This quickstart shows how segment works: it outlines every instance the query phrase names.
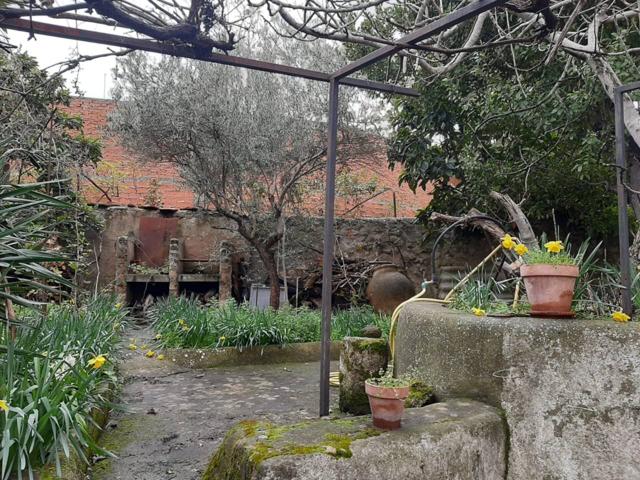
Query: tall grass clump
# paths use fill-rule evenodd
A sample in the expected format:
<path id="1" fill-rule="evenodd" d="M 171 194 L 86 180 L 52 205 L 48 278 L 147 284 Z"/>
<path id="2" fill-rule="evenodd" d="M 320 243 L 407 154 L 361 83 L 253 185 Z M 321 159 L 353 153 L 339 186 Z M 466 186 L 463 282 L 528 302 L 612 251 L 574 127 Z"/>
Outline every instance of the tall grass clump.
<path id="1" fill-rule="evenodd" d="M 112 355 L 122 329 L 126 312 L 110 297 L 99 297 L 79 308 L 74 305 L 51 305 L 45 315 L 33 310 L 19 310 L 20 321 L 15 341 L 7 327 L 0 334 L 0 459 L 0 480 L 34 478 L 37 468 L 48 463 L 55 463 L 57 474 L 61 476 L 60 459 L 74 454 L 85 462 L 88 451 L 105 453 L 94 443 L 91 433 L 96 427 L 92 418 L 92 412 L 109 404 L 108 393 L 115 379 Z"/>
<path id="2" fill-rule="evenodd" d="M 321 336 L 321 312 L 303 307 L 298 308 L 286 307 L 275 310 L 270 309 L 258 310 L 246 304 L 239 305 L 234 302 L 202 304 L 195 299 L 180 297 L 162 299 L 152 307 L 149 314 L 162 347 L 167 348 L 201 348 L 234 347 L 241 349 L 254 346 L 273 345 L 281 345 L 290 343 L 319 341 Z M 339 312 L 333 315 L 332 339 L 337 340 L 349 335 L 359 335 L 363 327 L 368 324 L 377 324 L 383 332 L 389 333 L 389 318 L 376 315 L 370 307 L 355 308 Z"/>

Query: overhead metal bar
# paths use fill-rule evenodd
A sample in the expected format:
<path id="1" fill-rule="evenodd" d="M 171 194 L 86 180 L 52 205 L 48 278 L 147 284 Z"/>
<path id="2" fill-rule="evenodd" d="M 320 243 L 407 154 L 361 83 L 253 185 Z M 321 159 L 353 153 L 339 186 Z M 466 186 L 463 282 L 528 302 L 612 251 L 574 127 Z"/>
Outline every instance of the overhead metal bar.
<path id="1" fill-rule="evenodd" d="M 398 45 L 385 46 L 339 69 L 333 73 L 330 85 L 327 167 L 327 181 L 325 187 L 324 238 L 322 291 L 322 326 L 320 384 L 320 416 L 328 416 L 330 408 L 330 381 L 332 296 L 334 232 L 335 175 L 337 134 L 338 128 L 338 95 L 339 85 L 346 83 L 346 77 L 374 63 L 390 56 L 404 49 L 406 45 L 413 45 L 445 30 L 493 8 L 505 4 L 509 0 L 479 0 L 416 30 L 416 31 L 398 40 Z"/>
<path id="2" fill-rule="evenodd" d="M 179 57 L 267 72 L 302 78 L 329 83 L 332 74 L 312 70 L 235 56 L 209 52 L 199 52 L 192 47 L 158 42 L 150 40 L 136 38 L 63 26 L 40 22 L 31 22 L 25 19 L 5 19 L 0 22 L 0 27 L 13 30 L 73 40 L 112 46 L 122 48 L 139 50 Z M 361 79 L 345 78 L 340 83 L 350 86 L 375 91 L 408 96 L 419 96 L 418 92 L 413 89 L 395 85 Z"/>
<path id="3" fill-rule="evenodd" d="M 333 74 L 333 78 L 342 79 L 368 66 L 403 50 L 408 46 L 413 46 L 460 23 L 476 16 L 495 7 L 501 6 L 508 2 L 508 0 L 479 0 L 461 8 L 452 13 L 430 23 L 399 39 L 396 45 L 390 45 L 382 47 L 339 69 Z"/>
<path id="4" fill-rule="evenodd" d="M 631 270 L 629 236 L 628 201 L 628 196 L 626 184 L 627 174 L 626 144 L 625 139 L 624 108 L 624 94 L 636 90 L 640 90 L 640 81 L 614 88 L 615 129 L 616 145 L 616 168 L 618 211 L 619 247 L 621 278 L 621 284 L 622 310 L 628 315 L 632 315 L 633 305 L 631 294 Z"/>

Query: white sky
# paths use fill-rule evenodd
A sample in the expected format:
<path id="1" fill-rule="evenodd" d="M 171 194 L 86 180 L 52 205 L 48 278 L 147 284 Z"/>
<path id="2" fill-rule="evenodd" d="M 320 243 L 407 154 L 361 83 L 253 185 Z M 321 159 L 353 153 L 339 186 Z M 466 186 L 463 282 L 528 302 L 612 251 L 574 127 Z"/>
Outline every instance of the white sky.
<path id="1" fill-rule="evenodd" d="M 38 60 L 40 67 L 44 68 L 72 57 L 75 50 L 84 55 L 92 55 L 109 52 L 108 47 L 94 44 L 39 35 L 34 39 L 28 41 L 28 34 L 9 30 L 9 39 L 12 44 L 20 47 Z M 113 84 L 111 71 L 116 62 L 115 57 L 106 57 L 81 64 L 80 68 L 66 73 L 68 88 L 74 87 L 70 81 L 77 78 L 80 90 L 88 97 L 103 98 L 110 98 L 109 93 Z M 116 32 L 113 28 L 99 26 L 92 24 L 67 20 L 55 22 L 67 26 L 99 31 Z M 73 95 L 77 93 L 72 90 Z"/>

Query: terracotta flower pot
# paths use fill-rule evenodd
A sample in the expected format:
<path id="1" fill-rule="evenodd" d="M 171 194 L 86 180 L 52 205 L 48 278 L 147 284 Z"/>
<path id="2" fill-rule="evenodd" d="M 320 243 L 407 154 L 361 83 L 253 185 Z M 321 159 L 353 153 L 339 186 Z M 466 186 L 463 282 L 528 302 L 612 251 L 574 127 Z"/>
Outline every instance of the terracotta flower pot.
<path id="1" fill-rule="evenodd" d="M 572 265 L 533 264 L 535 265 L 521 265 L 520 273 L 524 281 L 528 299 L 531 305 L 531 316 L 545 316 L 549 317 L 558 316 L 562 317 L 573 316 L 571 309 L 575 285 L 579 272 L 578 266 Z"/>
<path id="2" fill-rule="evenodd" d="M 386 430 L 391 430 L 400 428 L 405 406 L 404 407 L 405 400 L 409 394 L 409 386 L 403 387 L 386 387 L 373 385 L 365 381 L 365 390 L 368 396 L 372 414 L 374 426 Z"/>
<path id="3" fill-rule="evenodd" d="M 415 286 L 404 274 L 399 271 L 399 267 L 394 264 L 384 264 L 375 268 L 373 275 L 367 287 L 366 294 L 369 301 L 376 312 L 391 314 L 399 304 L 415 295 Z"/>

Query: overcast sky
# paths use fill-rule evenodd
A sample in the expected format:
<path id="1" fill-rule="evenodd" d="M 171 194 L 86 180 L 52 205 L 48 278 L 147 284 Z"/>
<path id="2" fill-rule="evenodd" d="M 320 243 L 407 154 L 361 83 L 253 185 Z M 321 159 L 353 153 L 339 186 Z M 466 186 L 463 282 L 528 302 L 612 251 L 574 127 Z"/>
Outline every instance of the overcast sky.
<path id="1" fill-rule="evenodd" d="M 34 39 L 28 41 L 28 34 L 9 30 L 9 36 L 11 43 L 21 48 L 36 58 L 42 68 L 61 62 L 71 57 L 76 50 L 83 55 L 93 55 L 108 52 L 108 47 L 100 45 L 39 35 Z M 109 92 L 113 84 L 111 71 L 115 65 L 115 57 L 106 57 L 106 58 L 94 60 L 83 64 L 77 69 L 67 74 L 68 86 L 72 87 L 71 80 L 77 79 L 80 90 L 88 97 L 103 98 L 109 98 Z M 73 21 L 57 21 L 61 24 L 91 30 L 99 30 L 114 33 L 115 29 L 84 23 L 77 23 Z"/>

